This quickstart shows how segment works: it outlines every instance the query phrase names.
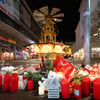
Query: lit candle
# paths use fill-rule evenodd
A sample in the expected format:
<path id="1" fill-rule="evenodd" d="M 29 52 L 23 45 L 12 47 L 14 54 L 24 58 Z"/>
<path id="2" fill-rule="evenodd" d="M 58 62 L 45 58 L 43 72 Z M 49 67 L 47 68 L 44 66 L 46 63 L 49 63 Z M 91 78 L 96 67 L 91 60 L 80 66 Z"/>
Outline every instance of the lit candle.
<path id="1" fill-rule="evenodd" d="M 43 86 L 39 86 L 38 94 L 40 95 L 44 95 L 45 87 Z"/>

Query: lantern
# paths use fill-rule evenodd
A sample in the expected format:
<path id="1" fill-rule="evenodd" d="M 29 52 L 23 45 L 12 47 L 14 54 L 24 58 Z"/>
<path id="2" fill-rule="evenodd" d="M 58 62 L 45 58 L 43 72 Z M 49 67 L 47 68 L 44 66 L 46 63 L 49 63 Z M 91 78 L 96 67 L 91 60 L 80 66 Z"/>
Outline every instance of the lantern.
<path id="1" fill-rule="evenodd" d="M 85 76 L 82 80 L 82 89 L 83 95 L 89 95 L 90 94 L 91 84 L 90 78 L 86 77 Z"/>
<path id="2" fill-rule="evenodd" d="M 45 87 L 43 86 L 39 86 L 38 90 L 39 88 L 38 93 L 40 95 L 44 95 Z"/>
<path id="3" fill-rule="evenodd" d="M 64 79 L 62 79 L 61 84 L 62 97 L 68 99 L 66 98 L 70 98 L 70 84 L 68 80 Z"/>

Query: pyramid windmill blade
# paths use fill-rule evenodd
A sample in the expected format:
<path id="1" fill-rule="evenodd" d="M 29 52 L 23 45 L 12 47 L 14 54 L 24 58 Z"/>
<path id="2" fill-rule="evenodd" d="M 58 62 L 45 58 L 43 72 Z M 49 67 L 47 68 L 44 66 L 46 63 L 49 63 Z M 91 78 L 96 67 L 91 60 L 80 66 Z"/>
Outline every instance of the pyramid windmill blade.
<path id="1" fill-rule="evenodd" d="M 45 20 L 45 17 L 44 16 L 40 16 L 39 18 L 39 16 L 35 16 L 34 19 L 38 22 L 42 20 Z"/>
<path id="2" fill-rule="evenodd" d="M 44 24 L 47 22 L 45 20 L 41 20 L 39 23 L 43 25 Z"/>
<path id="3" fill-rule="evenodd" d="M 40 16 L 38 17 L 46 16 L 37 10 L 35 10 L 33 14 L 34 17 Z"/>
<path id="4" fill-rule="evenodd" d="M 50 11 L 50 15 L 53 15 L 59 12 L 61 10 L 58 8 L 52 8 L 51 13 Z"/>
<path id="5" fill-rule="evenodd" d="M 43 6 L 45 7 L 42 7 L 38 10 L 41 11 L 44 15 L 48 15 L 49 13 L 48 6 Z"/>
<path id="6" fill-rule="evenodd" d="M 62 13 L 54 15 L 51 17 L 64 17 L 64 14 Z"/>
<path id="7" fill-rule="evenodd" d="M 55 22 L 62 22 L 63 20 L 64 19 L 52 18 Z"/>

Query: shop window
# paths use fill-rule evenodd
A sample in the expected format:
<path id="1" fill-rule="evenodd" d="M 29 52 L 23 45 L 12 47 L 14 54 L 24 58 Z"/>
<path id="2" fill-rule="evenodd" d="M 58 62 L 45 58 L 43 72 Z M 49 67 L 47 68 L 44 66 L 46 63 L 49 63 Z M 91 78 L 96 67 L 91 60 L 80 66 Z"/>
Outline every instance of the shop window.
<path id="1" fill-rule="evenodd" d="M 48 32 L 49 31 L 49 27 L 47 27 Z"/>
<path id="2" fill-rule="evenodd" d="M 53 28 L 51 28 L 51 31 L 53 31 Z"/>
<path id="3" fill-rule="evenodd" d="M 43 42 L 44 40 L 44 35 L 43 37 Z"/>

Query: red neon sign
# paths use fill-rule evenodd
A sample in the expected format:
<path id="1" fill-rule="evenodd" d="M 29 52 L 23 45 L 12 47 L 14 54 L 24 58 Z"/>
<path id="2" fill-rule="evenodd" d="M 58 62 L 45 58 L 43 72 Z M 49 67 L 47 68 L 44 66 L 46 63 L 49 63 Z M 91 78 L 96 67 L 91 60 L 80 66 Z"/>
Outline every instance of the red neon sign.
<path id="1" fill-rule="evenodd" d="M 6 41 L 8 41 L 8 38 L 7 38 L 0 36 L 0 39 Z"/>

